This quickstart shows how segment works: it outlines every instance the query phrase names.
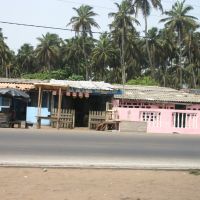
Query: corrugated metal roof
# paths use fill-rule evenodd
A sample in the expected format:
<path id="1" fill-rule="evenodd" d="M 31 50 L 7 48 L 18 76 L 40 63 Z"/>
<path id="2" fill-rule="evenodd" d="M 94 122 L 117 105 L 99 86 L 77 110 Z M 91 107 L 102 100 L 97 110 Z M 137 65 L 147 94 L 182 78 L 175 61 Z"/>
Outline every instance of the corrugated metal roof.
<path id="1" fill-rule="evenodd" d="M 103 82 L 87 81 L 77 81 L 61 80 L 52 80 L 54 79 L 50 80 L 50 83 L 54 84 L 63 85 L 67 85 L 71 88 L 79 89 L 90 90 L 96 90 L 107 91 L 111 91 L 115 88 L 111 84 Z"/>
<path id="2" fill-rule="evenodd" d="M 59 89 L 66 90 L 70 87 L 68 85 L 64 85 L 49 83 L 35 83 L 34 85 L 36 89 L 37 87 L 37 89 L 41 87 L 43 90 L 55 90 Z"/>
<path id="3" fill-rule="evenodd" d="M 43 80 L 27 79 L 21 79 L 5 78 L 0 78 L 0 88 L 15 88 L 21 90 L 30 90 L 35 88 L 34 83 L 44 83 L 49 81 L 47 80 Z"/>
<path id="4" fill-rule="evenodd" d="M 169 102 L 198 103 L 200 103 L 200 95 L 188 93 L 188 92 L 177 90 L 170 88 L 155 86 L 150 86 L 130 85 L 126 85 L 125 88 L 125 93 L 124 97 L 127 99 L 130 99 L 146 101 Z M 103 82 L 87 81 L 80 81 L 58 80 L 45 80 L 21 79 L 16 79 L 0 78 L 0 88 L 16 88 L 22 90 L 30 90 L 35 88 L 34 84 L 37 83 L 47 83 L 66 86 L 66 85 L 70 87 L 71 88 L 87 90 L 107 91 L 111 91 L 119 89 L 123 89 L 123 85 L 112 85 L 108 83 Z M 119 94 L 115 94 L 114 97 L 119 99 L 123 97 L 123 95 Z"/>
<path id="5" fill-rule="evenodd" d="M 200 103 L 200 95 L 197 95 L 189 93 L 182 91 L 169 88 L 154 86 L 146 86 L 126 85 L 125 87 L 125 91 L 124 98 L 127 99 L 139 100 L 146 101 L 168 102 L 174 102 L 193 103 Z M 115 98 L 120 99 L 118 98 L 123 98 L 123 95 L 114 95 Z M 123 89 L 122 85 L 115 85 L 115 87 Z"/>

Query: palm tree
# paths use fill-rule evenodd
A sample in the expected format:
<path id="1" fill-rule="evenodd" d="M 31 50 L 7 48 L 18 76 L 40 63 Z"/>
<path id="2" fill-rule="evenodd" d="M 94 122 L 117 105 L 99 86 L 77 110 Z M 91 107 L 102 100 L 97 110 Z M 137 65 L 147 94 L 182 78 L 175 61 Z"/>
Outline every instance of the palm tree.
<path id="1" fill-rule="evenodd" d="M 0 28 L 0 63 L 2 67 L 2 74 L 5 74 L 5 77 L 8 78 L 9 76 L 9 67 L 11 66 L 11 62 L 9 61 L 11 61 L 12 53 L 9 48 L 5 41 L 5 37 L 4 37 L 2 32 Z M 5 73 L 3 73 L 4 69 L 5 67 Z"/>
<path id="2" fill-rule="evenodd" d="M 70 66 L 70 71 L 74 74 L 80 75 L 81 71 L 81 63 L 84 58 L 84 56 L 82 46 L 82 42 L 80 42 L 80 40 L 81 38 L 76 37 L 74 38 L 74 37 L 66 40 L 65 41 L 61 49 L 64 64 Z"/>
<path id="3" fill-rule="evenodd" d="M 103 34 L 100 36 L 100 40 L 97 43 L 92 52 L 92 60 L 94 67 L 95 65 L 96 71 L 99 71 L 100 73 L 101 80 L 104 80 L 105 69 L 106 71 L 110 66 L 110 64 L 115 56 L 116 56 L 117 52 L 117 51 L 114 47 L 112 42 L 110 38 L 107 34 Z"/>
<path id="4" fill-rule="evenodd" d="M 58 57 L 59 53 L 59 51 L 61 40 L 58 36 L 57 34 L 53 34 L 47 33 L 46 35 L 42 35 L 42 37 L 36 39 L 38 39 L 40 43 L 40 45 L 39 43 L 36 49 L 36 57 L 44 66 L 44 71 L 53 69 L 52 68 L 52 66 L 55 62 Z"/>
<path id="5" fill-rule="evenodd" d="M 130 34 L 132 33 L 128 34 L 125 51 L 126 53 L 125 57 L 126 63 L 126 75 L 127 73 L 126 81 L 133 79 L 137 77 L 141 76 L 142 70 L 146 65 L 146 61 L 144 55 L 144 53 L 142 47 L 143 43 L 139 37 L 139 34 L 134 34 L 136 33 Z"/>
<path id="6" fill-rule="evenodd" d="M 182 77 L 182 73 L 183 65 L 182 67 L 183 57 L 183 42 L 184 34 L 188 34 L 190 31 L 195 30 L 198 26 L 197 22 L 194 20 L 197 20 L 198 19 L 193 16 L 189 15 L 186 14 L 193 9 L 193 7 L 189 5 L 185 5 L 185 0 L 181 2 L 178 1 L 173 5 L 171 10 L 170 11 L 166 11 L 164 14 L 168 16 L 168 17 L 161 19 L 160 22 L 164 22 L 165 23 L 165 27 L 175 31 L 178 37 L 177 41 L 177 45 L 179 50 L 178 66 L 180 69 L 180 86 L 182 89 L 183 83 Z"/>
<path id="7" fill-rule="evenodd" d="M 92 36 L 92 27 L 100 28 L 98 24 L 94 19 L 94 18 L 97 14 L 94 12 L 92 7 L 88 5 L 82 5 L 78 8 L 73 8 L 76 12 L 77 16 L 73 16 L 70 20 L 70 22 L 66 25 L 72 25 L 72 27 L 76 34 L 79 36 L 79 33 L 83 39 L 83 50 L 85 61 L 86 76 L 86 80 L 88 80 L 89 79 L 87 57 L 85 47 L 85 39 L 88 35 L 89 34 L 91 38 Z"/>
<path id="8" fill-rule="evenodd" d="M 34 54 L 34 50 L 33 46 L 32 46 L 29 44 L 26 43 L 21 46 L 21 47 L 18 51 L 17 58 L 18 66 L 19 64 L 21 69 L 22 67 L 23 72 L 30 73 L 28 72 L 33 72 L 34 70 L 34 59 L 35 61 Z"/>
<path id="9" fill-rule="evenodd" d="M 198 74 L 199 76 L 200 58 L 200 33 L 198 32 L 190 32 L 184 39 L 185 46 L 184 50 L 183 55 L 187 57 L 186 64 L 185 62 L 186 66 L 185 70 L 189 75 L 190 76 L 186 76 L 186 81 L 187 79 L 189 83 L 187 84 L 190 85 L 192 87 L 196 88 L 197 84 Z"/>
<path id="10" fill-rule="evenodd" d="M 134 6 L 136 10 L 136 15 L 140 9 L 144 18 L 145 24 L 145 35 L 146 47 L 149 63 L 151 71 L 151 75 L 153 79 L 154 77 L 154 67 L 152 61 L 151 55 L 149 47 L 148 36 L 148 24 L 147 19 L 148 17 L 151 13 L 151 9 L 152 7 L 156 9 L 161 9 L 159 10 L 163 11 L 162 4 L 161 5 L 161 0 L 133 0 L 133 6 Z"/>
<path id="11" fill-rule="evenodd" d="M 134 8 L 133 8 L 130 0 L 124 0 L 120 3 L 122 4 L 115 3 L 115 4 L 117 7 L 118 11 L 115 13 L 109 13 L 109 17 L 113 17 L 114 19 L 111 25 L 110 26 L 112 33 L 116 41 L 118 41 L 121 54 L 121 61 L 122 77 L 122 81 L 123 85 L 125 85 L 126 79 L 126 75 L 125 56 L 125 42 L 127 41 L 127 37 L 130 32 L 133 34 L 135 32 L 136 32 L 134 27 L 133 24 L 134 23 L 138 25 L 139 25 L 139 23 L 133 16 L 134 12 L 135 12 Z"/>
<path id="12" fill-rule="evenodd" d="M 84 43 L 85 49 L 84 49 L 87 55 L 89 60 L 91 53 L 94 46 L 94 39 L 90 37 L 83 39 L 83 37 L 74 37 L 70 39 L 68 39 L 66 40 L 61 49 L 63 61 L 65 65 L 70 66 L 70 71 L 74 74 L 82 75 L 84 77 L 85 68 L 84 70 L 85 65 L 85 61 L 83 49 L 83 41 Z"/>
<path id="13" fill-rule="evenodd" d="M 161 86 L 169 86 L 170 80 L 169 69 L 172 68 L 173 68 L 173 61 L 177 56 L 174 39 L 174 33 L 170 31 L 167 29 L 162 29 L 154 36 L 156 37 L 152 37 L 152 34 L 149 34 L 150 45 L 150 49 L 153 44 L 154 57 L 156 60 L 156 64 L 155 66 L 157 67 L 155 75 L 155 79 L 159 82 Z"/>

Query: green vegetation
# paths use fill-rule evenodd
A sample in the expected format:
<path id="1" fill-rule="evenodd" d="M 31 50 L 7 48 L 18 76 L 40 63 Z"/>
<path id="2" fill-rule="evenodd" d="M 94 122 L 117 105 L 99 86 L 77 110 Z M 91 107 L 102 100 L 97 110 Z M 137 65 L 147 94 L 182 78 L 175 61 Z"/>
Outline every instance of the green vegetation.
<path id="1" fill-rule="evenodd" d="M 130 80 L 126 83 L 129 85 L 146 85 L 149 86 L 147 85 L 152 86 L 159 85 L 156 81 L 149 76 L 144 76 L 146 77 L 139 77 L 135 79 Z"/>
<path id="2" fill-rule="evenodd" d="M 163 12 L 162 0 L 124 0 L 120 3 L 115 3 L 116 11 L 108 14 L 111 19 L 110 30 L 100 35 L 98 39 L 93 39 L 92 28 L 100 28 L 94 18 L 97 14 L 91 6 L 83 5 L 77 8 L 73 8 L 76 14 L 66 24 L 74 29 L 75 33 L 74 37 L 65 39 L 60 38 L 58 34 L 48 33 L 37 38 L 38 44 L 35 48 L 29 44 L 23 44 L 16 54 L 13 52 L 6 43 L 6 38 L 0 29 L 0 77 L 6 77 L 44 79 L 57 79 L 86 80 L 105 81 L 113 83 L 122 83 L 146 85 L 157 85 L 178 88 L 185 86 L 192 88 L 200 88 L 200 40 L 199 23 L 198 19 L 189 14 L 194 9 L 184 1 L 178 1 L 173 4 L 170 10 Z M 148 29 L 148 18 L 151 13 L 152 9 L 157 9 L 165 15 L 161 16 L 160 23 L 164 23 L 164 28 L 160 29 L 156 27 Z M 140 22 L 138 19 L 138 10 L 142 13 L 145 26 L 145 37 L 142 37 L 140 32 L 137 31 Z"/>
<path id="3" fill-rule="evenodd" d="M 32 79 L 47 80 L 53 79 L 64 80 L 68 78 L 69 77 L 66 71 L 65 70 L 61 70 L 61 69 L 59 70 L 49 71 L 39 72 L 31 74 L 26 74 L 22 75 L 22 78 L 28 79 Z"/>
<path id="4" fill-rule="evenodd" d="M 197 175 L 196 176 L 200 175 L 200 170 L 196 169 L 197 170 L 190 170 L 189 173 L 193 175 Z"/>

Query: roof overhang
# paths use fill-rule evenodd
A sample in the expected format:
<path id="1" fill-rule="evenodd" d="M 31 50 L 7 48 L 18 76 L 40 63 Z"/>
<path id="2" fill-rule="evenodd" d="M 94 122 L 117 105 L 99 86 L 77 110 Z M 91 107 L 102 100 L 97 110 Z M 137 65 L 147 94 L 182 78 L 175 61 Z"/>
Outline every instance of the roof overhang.
<path id="1" fill-rule="evenodd" d="M 50 91 L 56 90 L 60 90 L 58 89 L 65 90 L 66 90 L 70 87 L 67 85 L 63 85 L 48 83 L 35 83 L 34 85 L 36 89 L 42 88 L 40 89 L 45 90 L 52 90 Z"/>

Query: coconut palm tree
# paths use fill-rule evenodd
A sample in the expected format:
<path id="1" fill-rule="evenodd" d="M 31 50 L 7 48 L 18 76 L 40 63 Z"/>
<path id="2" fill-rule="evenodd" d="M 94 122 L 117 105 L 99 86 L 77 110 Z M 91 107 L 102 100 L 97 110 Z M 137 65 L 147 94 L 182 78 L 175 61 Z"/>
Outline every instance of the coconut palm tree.
<path id="1" fill-rule="evenodd" d="M 162 4 L 161 5 L 161 0 L 133 0 L 133 6 L 135 7 L 136 11 L 136 16 L 139 10 L 140 11 L 141 11 L 144 18 L 145 26 L 145 35 L 146 47 L 148 59 L 151 71 L 151 75 L 153 79 L 154 77 L 154 67 L 152 62 L 151 53 L 149 48 L 148 35 L 148 23 L 147 19 L 148 17 L 151 13 L 151 8 L 158 9 L 162 11 L 163 11 Z"/>
<path id="2" fill-rule="evenodd" d="M 70 71 L 74 74 L 80 75 L 81 71 L 81 63 L 83 59 L 84 61 L 84 56 L 82 46 L 82 42 L 81 44 L 80 39 L 82 38 L 74 37 L 66 40 L 65 41 L 61 49 L 61 53 L 63 54 L 63 62 L 68 65 L 70 66 Z"/>
<path id="3" fill-rule="evenodd" d="M 197 80 L 199 75 L 200 70 L 200 33 L 198 32 L 190 32 L 190 34 L 186 35 L 186 37 L 184 39 L 185 47 L 183 53 L 183 57 L 184 55 L 187 59 L 185 65 L 185 71 L 188 73 L 186 77 L 186 81 L 188 81 L 188 85 L 191 87 L 192 87 L 196 88 L 197 84 Z"/>
<path id="4" fill-rule="evenodd" d="M 16 55 L 18 65 L 20 65 L 20 67 L 22 70 L 22 71 L 27 73 L 34 72 L 35 68 L 34 64 L 35 60 L 34 55 L 34 50 L 33 46 L 29 45 L 31 44 L 26 43 L 21 46 L 21 47 L 18 51 L 17 57 Z"/>
<path id="5" fill-rule="evenodd" d="M 183 43 L 184 35 L 188 34 L 190 31 L 194 31 L 198 26 L 197 21 L 196 23 L 197 18 L 193 17 L 195 16 L 188 15 L 188 11 L 189 13 L 193 8 L 193 7 L 189 5 L 185 5 L 185 0 L 181 2 L 179 1 L 178 1 L 173 5 L 171 10 L 170 11 L 166 11 L 164 14 L 168 16 L 168 17 L 161 19 L 160 22 L 164 22 L 165 23 L 165 27 L 170 29 L 176 33 L 177 35 L 177 44 L 179 51 L 178 65 L 180 74 L 179 76 L 180 80 L 180 86 L 182 89 L 183 83 L 182 77 L 183 61 Z"/>
<path id="6" fill-rule="evenodd" d="M 155 35 L 149 34 L 149 42 L 150 50 L 153 46 L 154 51 L 153 49 L 154 54 L 153 55 L 156 62 L 155 67 L 156 65 L 155 78 L 158 82 L 159 82 L 161 86 L 169 86 L 170 79 L 169 70 L 172 67 L 173 61 L 176 56 L 177 55 L 175 46 L 174 45 L 174 33 L 170 31 L 167 29 L 162 29 Z"/>
<path id="7" fill-rule="evenodd" d="M 74 74 L 82 75 L 84 78 L 85 68 L 85 59 L 83 49 L 83 41 L 85 44 L 85 51 L 89 58 L 94 46 L 94 42 L 93 38 L 89 37 L 83 39 L 83 37 L 73 37 L 73 38 L 65 40 L 65 42 L 61 49 L 61 53 L 63 58 L 63 62 L 67 65 L 70 66 L 70 71 Z"/>
<path id="8" fill-rule="evenodd" d="M 43 71 L 49 70 L 49 72 L 52 68 L 53 64 L 55 64 L 57 57 L 58 59 L 59 52 L 59 48 L 61 43 L 61 39 L 59 38 L 57 34 L 53 34 L 47 33 L 46 35 L 42 35 L 42 37 L 37 38 L 40 43 L 38 44 L 35 53 L 36 51 L 36 57 L 40 62 L 40 63 L 44 65 Z"/>
<path id="9" fill-rule="evenodd" d="M 95 15 L 96 16 L 98 15 L 96 13 L 92 11 L 93 9 L 94 8 L 88 5 L 82 5 L 78 8 L 73 8 L 74 11 L 76 11 L 77 16 L 73 16 L 70 20 L 70 22 L 66 25 L 72 25 L 72 27 L 76 34 L 83 36 L 87 36 L 89 34 L 91 37 L 92 35 L 92 27 L 100 28 L 98 24 L 94 19 Z"/>
<path id="10" fill-rule="evenodd" d="M 10 77 L 9 76 L 9 67 L 11 66 L 11 62 L 10 62 L 12 55 L 12 53 L 9 48 L 5 41 L 6 38 L 4 37 L 2 32 L 0 28 L 0 64 L 2 68 L 2 75 L 5 75 L 6 78 Z M 5 68 L 5 72 L 4 74 L 4 70 Z"/>
<path id="11" fill-rule="evenodd" d="M 122 78 L 122 82 L 124 86 L 126 79 L 125 52 L 127 38 L 129 33 L 134 34 L 132 33 L 136 32 L 134 27 L 133 24 L 135 24 L 139 25 L 139 23 L 133 16 L 133 15 L 135 12 L 130 0 L 124 0 L 120 3 L 122 4 L 115 3 L 115 4 L 117 7 L 118 10 L 115 14 L 114 12 L 110 13 L 109 12 L 109 17 L 115 18 L 113 20 L 113 21 L 110 26 L 113 36 L 114 37 L 116 41 L 118 41 L 119 46 L 121 54 L 121 62 Z"/>
<path id="12" fill-rule="evenodd" d="M 100 36 L 100 40 L 97 43 L 92 52 L 92 58 L 93 66 L 95 66 L 96 70 L 100 72 L 100 79 L 103 80 L 104 80 L 105 76 L 104 78 L 105 71 L 110 67 L 110 64 L 115 56 L 117 55 L 117 51 L 114 47 L 112 42 L 110 38 L 107 34 L 103 34 Z"/>
<path id="13" fill-rule="evenodd" d="M 95 15 L 96 16 L 98 15 L 94 12 L 93 11 L 93 7 L 92 7 L 88 5 L 82 5 L 78 8 L 73 8 L 77 15 L 78 16 L 73 16 L 70 20 L 70 21 L 67 25 L 67 26 L 72 25 L 72 27 L 75 32 L 75 34 L 79 36 L 80 35 L 83 39 L 83 50 L 85 61 L 86 80 L 90 79 L 89 78 L 87 56 L 85 48 L 85 39 L 88 35 L 88 33 L 91 38 L 92 36 L 92 27 L 99 28 L 100 28 L 98 24 L 94 19 Z"/>

